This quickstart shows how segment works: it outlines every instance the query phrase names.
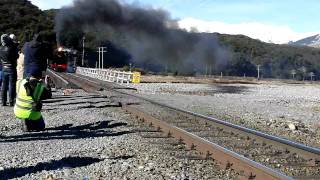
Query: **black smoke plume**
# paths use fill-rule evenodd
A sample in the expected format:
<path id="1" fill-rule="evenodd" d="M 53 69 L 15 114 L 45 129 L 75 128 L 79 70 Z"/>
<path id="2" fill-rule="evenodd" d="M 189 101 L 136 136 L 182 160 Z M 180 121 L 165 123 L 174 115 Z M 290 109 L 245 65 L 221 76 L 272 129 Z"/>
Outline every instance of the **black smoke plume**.
<path id="1" fill-rule="evenodd" d="M 58 41 L 63 45 L 62 38 L 64 34 L 76 31 L 80 31 L 85 34 L 89 33 L 94 35 L 96 40 L 102 41 L 110 41 L 126 50 L 131 54 L 133 62 L 141 64 L 157 64 L 168 70 L 174 71 L 187 72 L 204 71 L 209 65 L 211 68 L 224 63 L 227 58 L 227 54 L 225 50 L 220 47 L 216 35 L 212 34 L 190 33 L 178 28 L 177 21 L 171 19 L 169 13 L 163 10 L 143 7 L 136 4 L 127 4 L 121 1 L 113 0 L 75 0 L 73 6 L 62 8 L 56 16 L 56 29 Z"/>

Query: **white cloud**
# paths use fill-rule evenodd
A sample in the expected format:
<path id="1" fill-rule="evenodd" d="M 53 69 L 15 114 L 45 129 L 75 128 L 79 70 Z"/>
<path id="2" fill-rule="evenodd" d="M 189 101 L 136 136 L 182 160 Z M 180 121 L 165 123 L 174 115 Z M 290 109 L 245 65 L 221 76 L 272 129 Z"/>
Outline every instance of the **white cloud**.
<path id="1" fill-rule="evenodd" d="M 37 6 L 41 9 L 43 10 L 55 8 L 61 8 L 63 6 L 69 5 L 71 4 L 73 0 L 53 0 L 55 1 L 51 0 L 31 0 L 32 4 L 33 4 Z"/>
<path id="2" fill-rule="evenodd" d="M 294 31 L 290 28 L 286 26 L 280 26 L 268 25 L 256 22 L 252 22 L 235 24 L 230 24 L 222 22 L 214 21 L 207 21 L 191 18 L 187 18 L 179 21 L 179 27 L 190 31 L 194 27 L 201 32 L 216 32 L 226 34 L 240 34 L 248 36 L 255 39 L 258 39 L 265 42 L 271 42 L 280 44 L 287 43 L 290 41 L 296 41 L 306 37 L 314 35 L 320 32 L 313 32 L 299 33 Z"/>
<path id="3" fill-rule="evenodd" d="M 40 0 L 31 0 L 31 3 L 37 6 L 41 9 L 46 9 L 46 3 Z"/>

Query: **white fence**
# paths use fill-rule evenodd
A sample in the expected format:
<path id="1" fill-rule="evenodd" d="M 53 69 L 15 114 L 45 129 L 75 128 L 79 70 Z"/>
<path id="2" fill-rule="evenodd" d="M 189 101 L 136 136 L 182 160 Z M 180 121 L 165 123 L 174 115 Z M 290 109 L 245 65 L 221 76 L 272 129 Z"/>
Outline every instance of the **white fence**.
<path id="1" fill-rule="evenodd" d="M 133 73 L 129 72 L 118 71 L 110 69 L 101 69 L 87 68 L 77 67 L 76 73 L 82 75 L 98 79 L 103 81 L 121 83 L 125 83 L 129 84 L 132 81 Z"/>

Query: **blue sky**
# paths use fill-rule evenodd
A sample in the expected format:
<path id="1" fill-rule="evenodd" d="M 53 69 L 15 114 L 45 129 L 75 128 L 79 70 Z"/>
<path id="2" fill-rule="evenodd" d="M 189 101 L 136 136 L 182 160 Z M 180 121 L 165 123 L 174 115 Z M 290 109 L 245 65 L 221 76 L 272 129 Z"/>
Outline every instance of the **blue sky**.
<path id="1" fill-rule="evenodd" d="M 240 34 L 248 35 L 254 38 L 261 39 L 265 41 L 273 41 L 281 43 L 290 40 L 296 40 L 305 36 L 311 35 L 317 32 L 320 32 L 320 22 L 317 20 L 320 19 L 320 0 L 123 0 L 132 3 L 138 3 L 144 6 L 150 6 L 156 8 L 161 8 L 167 10 L 173 18 L 184 20 L 183 28 L 187 29 L 194 25 L 202 31 L 216 31 L 221 33 Z M 58 8 L 64 5 L 71 4 L 72 0 L 31 0 L 34 4 L 38 5 L 41 9 Z M 257 32 L 247 33 L 244 31 L 265 31 L 259 33 Z M 235 28 L 234 33 L 229 30 L 231 28 Z M 264 35 L 271 37 L 262 39 Z M 281 37 L 287 33 L 287 38 Z M 237 31 L 237 29 L 244 29 L 241 31 Z M 272 35 L 278 33 L 276 32 L 279 31 L 278 35 Z"/>
<path id="2" fill-rule="evenodd" d="M 227 23 L 257 22 L 274 25 L 281 25 L 286 24 L 295 30 L 299 32 L 316 31 L 320 30 L 320 24 L 315 20 L 320 18 L 320 0 L 140 0 L 145 4 L 161 7 L 169 11 L 173 17 L 183 18 L 188 17 L 210 21 L 221 21 Z"/>

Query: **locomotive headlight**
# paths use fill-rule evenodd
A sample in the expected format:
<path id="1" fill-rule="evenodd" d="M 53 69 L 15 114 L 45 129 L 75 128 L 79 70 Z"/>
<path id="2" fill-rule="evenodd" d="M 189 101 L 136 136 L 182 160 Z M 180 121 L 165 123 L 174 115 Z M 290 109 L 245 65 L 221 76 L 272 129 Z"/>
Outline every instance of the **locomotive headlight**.
<path id="1" fill-rule="evenodd" d="M 58 49 L 59 52 L 63 51 L 63 49 L 64 48 L 60 47 Z"/>

